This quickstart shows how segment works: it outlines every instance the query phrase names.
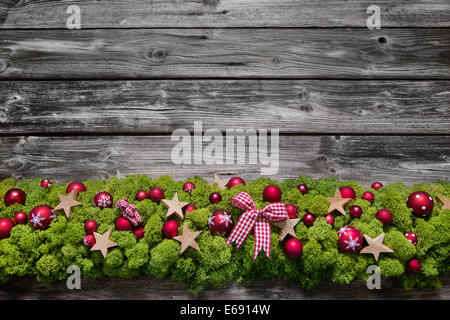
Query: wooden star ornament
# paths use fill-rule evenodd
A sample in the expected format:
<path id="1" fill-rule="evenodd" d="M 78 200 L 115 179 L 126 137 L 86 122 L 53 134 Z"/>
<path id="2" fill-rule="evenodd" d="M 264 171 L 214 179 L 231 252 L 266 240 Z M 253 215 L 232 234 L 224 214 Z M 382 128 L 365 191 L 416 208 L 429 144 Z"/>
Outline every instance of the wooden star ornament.
<path id="1" fill-rule="evenodd" d="M 214 181 L 211 182 L 207 185 L 213 186 L 215 182 L 216 184 L 217 182 L 218 187 L 222 189 L 226 189 L 225 188 L 229 180 L 225 179 L 221 179 L 218 175 L 219 174 L 215 174 Z"/>
<path id="2" fill-rule="evenodd" d="M 108 231 L 107 231 L 102 235 L 95 232 L 93 233 L 95 238 L 96 242 L 92 248 L 91 247 L 91 251 L 101 251 L 102 254 L 104 258 L 106 258 L 108 251 L 109 248 L 117 246 L 117 244 L 113 242 L 109 239 L 112 231 L 110 228 Z"/>
<path id="3" fill-rule="evenodd" d="M 60 203 L 54 208 L 55 212 L 57 210 L 64 210 L 65 213 L 67 218 L 70 219 L 72 214 L 72 207 L 82 205 L 82 203 L 78 202 L 76 199 L 77 195 L 77 191 L 74 188 L 67 196 L 61 195 L 63 194 L 58 194 L 59 200 L 60 198 Z"/>
<path id="4" fill-rule="evenodd" d="M 445 198 L 442 196 L 438 195 L 437 197 L 442 204 L 443 204 L 440 211 L 441 213 L 444 210 L 450 210 L 450 199 Z"/>
<path id="5" fill-rule="evenodd" d="M 281 229 L 279 237 L 279 241 L 282 241 L 286 236 L 290 235 L 294 237 L 296 237 L 294 227 L 299 223 L 300 219 L 287 219 L 282 221 L 276 222 L 272 222 L 274 223 L 272 224 Z"/>
<path id="6" fill-rule="evenodd" d="M 394 251 L 390 248 L 383 244 L 385 233 L 383 232 L 378 236 L 374 239 L 365 234 L 364 236 L 368 244 L 368 246 L 367 246 L 360 251 L 360 253 L 368 253 L 373 254 L 376 261 L 378 261 L 379 255 L 379 254 L 383 252 L 388 253 L 393 253 Z"/>
<path id="7" fill-rule="evenodd" d="M 346 212 L 345 211 L 344 206 L 351 202 L 354 199 L 350 198 L 342 198 L 339 189 L 337 189 L 333 197 L 328 197 L 327 199 L 330 204 L 328 210 L 329 214 L 336 210 L 338 211 L 345 216 L 346 216 Z"/>
<path id="8" fill-rule="evenodd" d="M 181 202 L 179 201 L 177 192 L 176 192 L 172 200 L 164 199 L 162 201 L 168 208 L 167 215 L 166 213 L 166 218 L 167 218 L 174 214 L 181 220 L 185 219 L 184 218 L 182 209 L 187 205 L 190 203 L 186 202 Z"/>
<path id="9" fill-rule="evenodd" d="M 184 223 L 183 227 L 183 231 L 181 236 L 176 236 L 172 238 L 182 243 L 181 244 L 181 249 L 180 254 L 181 254 L 189 247 L 191 247 L 199 251 L 200 249 L 195 239 L 200 235 L 202 231 L 192 232 L 190 231 L 188 225 L 187 227 L 187 223 Z"/>

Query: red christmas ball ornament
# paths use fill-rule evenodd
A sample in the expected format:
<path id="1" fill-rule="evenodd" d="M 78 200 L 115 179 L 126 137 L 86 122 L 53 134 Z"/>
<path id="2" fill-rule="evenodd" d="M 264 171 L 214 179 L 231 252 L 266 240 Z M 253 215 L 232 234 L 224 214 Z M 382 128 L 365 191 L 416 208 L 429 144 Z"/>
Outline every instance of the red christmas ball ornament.
<path id="1" fill-rule="evenodd" d="M 40 186 L 43 187 L 48 188 L 52 185 L 52 181 L 49 179 L 44 179 L 40 181 Z"/>
<path id="2" fill-rule="evenodd" d="M 76 189 L 78 195 L 80 193 L 86 191 L 86 187 L 85 186 L 82 182 L 78 181 L 74 181 L 68 185 L 66 189 L 66 193 L 69 193 Z"/>
<path id="3" fill-rule="evenodd" d="M 417 274 L 421 272 L 422 268 L 422 265 L 419 259 L 413 258 L 406 263 L 406 269 L 407 273 L 412 274 Z"/>
<path id="4" fill-rule="evenodd" d="M 411 210 L 414 215 L 419 216 L 425 216 L 429 215 L 432 211 L 434 207 L 434 203 L 433 199 L 428 193 L 421 191 L 416 191 L 418 192 L 414 192 L 408 197 L 407 201 L 407 205 Z"/>
<path id="5" fill-rule="evenodd" d="M 380 182 L 373 182 L 371 186 L 371 188 L 372 188 L 376 190 L 377 190 L 383 187 L 383 184 Z"/>
<path id="6" fill-rule="evenodd" d="M 407 232 L 409 233 L 405 233 L 405 237 L 414 245 L 416 245 L 418 241 L 417 235 L 416 234 L 412 232 Z"/>
<path id="7" fill-rule="evenodd" d="M 148 196 L 151 201 L 159 203 L 164 197 L 165 195 L 163 189 L 162 189 L 158 187 L 154 187 L 149 190 Z"/>
<path id="8" fill-rule="evenodd" d="M 306 214 L 303 218 L 304 223 L 308 226 L 312 226 L 315 220 L 315 219 L 314 215 L 310 214 Z"/>
<path id="9" fill-rule="evenodd" d="M 350 215 L 354 218 L 358 218 L 362 215 L 363 211 L 361 207 L 356 205 L 353 205 L 350 209 L 349 211 Z"/>
<path id="10" fill-rule="evenodd" d="M 26 213 L 21 211 L 17 212 L 16 212 L 13 219 L 15 224 L 26 224 L 28 221 L 28 217 Z"/>
<path id="11" fill-rule="evenodd" d="M 349 198 L 356 199 L 356 193 L 352 187 L 348 186 L 344 186 L 339 189 L 342 198 Z"/>
<path id="12" fill-rule="evenodd" d="M 393 219 L 392 213 L 389 210 L 385 209 L 379 209 L 376 214 L 376 218 L 384 225 L 391 224 Z"/>
<path id="13" fill-rule="evenodd" d="M 290 238 L 292 239 L 287 240 L 284 245 L 284 250 L 286 254 L 289 258 L 291 258 L 295 259 L 301 256 L 303 250 L 303 246 L 300 240 L 299 240 L 295 238 Z"/>
<path id="14" fill-rule="evenodd" d="M 235 186 L 241 184 L 246 185 L 245 180 L 239 177 L 233 177 L 228 181 L 227 185 L 226 185 L 228 189 L 230 189 Z"/>
<path id="15" fill-rule="evenodd" d="M 48 205 L 38 205 L 32 209 L 29 215 L 29 222 L 34 228 L 43 230 L 48 228 L 50 224 L 56 217 L 53 208 Z"/>
<path id="16" fill-rule="evenodd" d="M 141 227 L 136 228 L 133 232 L 134 236 L 138 239 L 142 239 L 143 238 L 145 233 L 144 231 L 144 227 L 141 226 Z"/>
<path id="17" fill-rule="evenodd" d="M 328 213 L 325 217 L 326 222 L 331 225 L 334 225 L 335 219 L 333 215 L 329 214 Z"/>
<path id="18" fill-rule="evenodd" d="M 6 217 L 2 217 L 4 218 L 0 218 L 0 239 L 3 239 L 9 237 L 11 231 L 14 226 L 14 222 L 10 219 Z"/>
<path id="19" fill-rule="evenodd" d="M 111 194 L 105 191 L 99 191 L 94 197 L 94 205 L 102 209 L 105 208 L 112 207 L 113 202 L 113 198 Z"/>
<path id="20" fill-rule="evenodd" d="M 142 201 L 148 198 L 148 193 L 146 191 L 142 190 L 141 190 L 137 192 L 135 197 L 137 201 Z"/>
<path id="21" fill-rule="evenodd" d="M 184 209 L 185 214 L 189 213 L 197 209 L 196 208 L 194 205 L 188 204 L 190 205 L 187 205 Z"/>
<path id="22" fill-rule="evenodd" d="M 115 226 L 116 230 L 121 231 L 131 231 L 133 228 L 131 222 L 123 217 L 118 217 L 115 222 Z"/>
<path id="23" fill-rule="evenodd" d="M 356 252 L 360 250 L 362 246 L 363 241 L 363 237 L 361 233 L 357 228 L 350 226 L 346 226 L 341 228 L 338 232 L 339 241 L 339 245 L 340 249 L 346 252 Z"/>
<path id="24" fill-rule="evenodd" d="M 164 237 L 170 239 L 178 235 L 178 231 L 179 225 L 178 221 L 174 220 L 169 220 L 164 223 L 162 232 L 163 232 Z"/>
<path id="25" fill-rule="evenodd" d="M 287 204 L 289 205 L 286 205 L 286 209 L 288 214 L 289 219 L 292 219 L 297 218 L 298 214 L 298 210 L 296 206 L 291 204 Z"/>
<path id="26" fill-rule="evenodd" d="M 25 204 L 26 199 L 26 195 L 24 191 L 20 189 L 16 188 L 12 189 L 11 189 L 5 193 L 4 198 L 4 202 L 6 206 L 10 206 L 16 204 L 21 204 L 21 205 Z"/>
<path id="27" fill-rule="evenodd" d="M 224 236 L 228 233 L 230 232 L 234 225 L 234 222 L 232 216 L 227 212 L 223 210 L 217 210 L 209 217 L 208 221 L 208 225 L 213 234 L 218 235 Z"/>
<path id="28" fill-rule="evenodd" d="M 84 226 L 86 233 L 92 233 L 97 231 L 97 229 L 98 225 L 97 225 L 96 221 L 92 220 L 87 220 L 89 221 L 86 221 Z"/>
<path id="29" fill-rule="evenodd" d="M 281 200 L 282 192 L 280 188 L 278 186 L 274 185 L 270 185 L 266 187 L 263 192 L 263 197 L 264 201 L 273 202 L 278 202 Z"/>
<path id="30" fill-rule="evenodd" d="M 219 203 L 222 199 L 221 194 L 217 192 L 213 192 L 213 194 L 212 192 L 209 198 L 210 203 L 213 204 Z"/>
<path id="31" fill-rule="evenodd" d="M 362 194 L 362 199 L 365 200 L 370 201 L 368 202 L 373 203 L 375 198 L 375 196 L 372 192 L 368 191 L 367 191 Z"/>
<path id="32" fill-rule="evenodd" d="M 303 195 L 307 193 L 308 193 L 308 188 L 305 184 L 301 184 L 297 186 L 297 188 Z"/>
<path id="33" fill-rule="evenodd" d="M 187 193 L 191 194 L 192 192 L 195 188 L 195 184 L 192 182 L 188 182 L 184 183 L 183 187 L 183 191 Z"/>
<path id="34" fill-rule="evenodd" d="M 87 247 L 93 247 L 95 245 L 96 241 L 95 236 L 93 234 L 89 234 L 85 236 L 83 240 L 83 244 Z"/>

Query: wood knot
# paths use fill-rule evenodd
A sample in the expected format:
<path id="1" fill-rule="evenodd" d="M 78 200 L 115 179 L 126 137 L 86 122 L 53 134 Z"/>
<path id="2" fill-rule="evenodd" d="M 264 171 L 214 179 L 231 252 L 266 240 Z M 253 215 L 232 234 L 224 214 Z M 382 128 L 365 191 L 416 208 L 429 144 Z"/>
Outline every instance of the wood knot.
<path id="1" fill-rule="evenodd" d="M 379 37 L 378 40 L 379 43 L 382 44 L 386 44 L 387 42 L 386 38 L 384 37 Z"/>
<path id="2" fill-rule="evenodd" d="M 302 105 L 300 106 L 300 110 L 305 112 L 309 112 L 313 111 L 313 107 L 312 109 L 311 105 L 307 104 L 306 105 Z"/>
<path id="3" fill-rule="evenodd" d="M 14 169 L 18 169 L 22 167 L 23 165 L 22 161 L 16 158 L 13 158 L 6 161 L 6 166 L 9 168 Z"/>
<path id="4" fill-rule="evenodd" d="M 153 49 L 149 51 L 148 55 L 151 60 L 155 62 L 162 62 L 168 59 L 168 55 L 169 55 L 168 51 L 164 49 Z"/>
<path id="5" fill-rule="evenodd" d="M 280 64 L 281 63 L 281 59 L 278 57 L 274 57 L 272 60 L 272 62 L 276 65 Z"/>
<path id="6" fill-rule="evenodd" d="M 6 113 L 2 111 L 0 111 L 0 123 L 6 123 L 8 120 L 8 118 Z"/>
<path id="7" fill-rule="evenodd" d="M 4 72 L 8 67 L 8 62 L 2 59 L 0 59 L 0 73 Z"/>
<path id="8" fill-rule="evenodd" d="M 220 4 L 220 0 L 202 0 L 203 5 L 211 7 L 215 7 L 219 5 Z"/>

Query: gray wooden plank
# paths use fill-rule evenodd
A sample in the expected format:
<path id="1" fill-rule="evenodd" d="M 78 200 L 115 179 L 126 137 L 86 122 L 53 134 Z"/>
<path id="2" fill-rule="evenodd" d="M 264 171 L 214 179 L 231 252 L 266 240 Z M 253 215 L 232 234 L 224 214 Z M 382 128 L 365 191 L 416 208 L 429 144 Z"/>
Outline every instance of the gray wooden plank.
<path id="1" fill-rule="evenodd" d="M 308 78 L 427 79 L 450 79 L 449 56 L 450 34 L 447 29 L 383 29 L 375 31 L 360 29 L 169 29 L 147 30 L 83 30 L 75 32 L 69 30 L 13 31 L 3 31 L 0 35 L 0 79 L 84 79 L 118 78 L 122 79 L 151 78 L 194 78 L 198 77 L 227 78 Z"/>
<path id="2" fill-rule="evenodd" d="M 243 162 L 238 164 L 236 154 L 230 164 L 176 164 L 172 161 L 171 154 L 173 147 L 179 143 L 168 136 L 84 136 L 60 137 L 56 136 L 4 137 L 0 139 L 0 178 L 13 177 L 17 178 L 46 177 L 59 181 L 86 179 L 103 179 L 115 175 L 117 169 L 123 174 L 146 174 L 150 176 L 169 174 L 176 179 L 183 179 L 197 175 L 210 179 L 215 172 L 228 172 L 238 174 L 247 179 L 253 179 L 261 176 L 261 168 L 266 168 L 258 158 L 257 164 L 249 164 L 248 155 L 248 142 L 245 147 L 246 157 L 238 157 Z M 309 174 L 316 178 L 334 176 L 344 180 L 353 179 L 365 185 L 370 185 L 373 181 L 392 182 L 400 181 L 408 185 L 421 182 L 430 182 L 450 178 L 450 136 L 304 136 L 279 136 L 279 160 L 278 171 L 271 177 L 279 179 L 293 178 L 303 174 Z"/>
<path id="3" fill-rule="evenodd" d="M 170 0 L 161 1 L 139 0 L 118 0 L 114 1 L 72 0 L 46 1 L 20 0 L 5 0 L 0 3 L 0 28 L 65 28 L 68 15 L 66 11 L 69 5 L 78 5 L 81 10 L 81 22 L 83 28 L 127 28 L 172 27 L 334 27 L 366 27 L 367 9 L 370 5 L 377 4 L 381 10 L 382 27 L 450 27 L 450 3 L 444 0 L 416 0 L 412 3 L 408 0 L 379 0 L 375 2 L 362 0 L 277 0 L 188 0 L 184 1 Z"/>
<path id="4" fill-rule="evenodd" d="M 278 128 L 285 133 L 380 134 L 450 134 L 450 81 L 376 81 L 294 80 L 204 80 L 182 81 L 175 80 L 153 81 L 139 81 L 0 81 L 0 134 L 21 135 L 45 133 L 127 133 L 148 132 L 165 134 L 181 127 L 192 130 L 194 121 L 203 121 L 203 129 L 216 128 L 223 130 L 230 128 Z"/>

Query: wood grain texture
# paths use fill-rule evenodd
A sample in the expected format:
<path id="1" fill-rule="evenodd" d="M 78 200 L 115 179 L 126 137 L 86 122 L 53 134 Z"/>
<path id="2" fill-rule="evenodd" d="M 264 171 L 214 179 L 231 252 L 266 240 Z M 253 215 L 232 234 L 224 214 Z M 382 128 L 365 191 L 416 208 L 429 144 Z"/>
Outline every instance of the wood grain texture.
<path id="1" fill-rule="evenodd" d="M 386 79 L 450 79 L 450 33 L 445 29 L 383 29 L 375 31 L 360 29 L 177 29 L 152 30 L 83 30 L 76 32 L 70 30 L 4 31 L 0 33 L 0 79 L 75 79 L 198 78 L 290 78 L 345 79 L 349 78 Z"/>
<path id="2" fill-rule="evenodd" d="M 172 147 L 179 143 L 171 140 L 171 136 L 115 136 L 43 137 L 5 137 L 0 139 L 0 179 L 11 176 L 16 178 L 47 177 L 57 181 L 64 181 L 84 179 L 105 179 L 115 174 L 118 168 L 122 174 L 146 174 L 152 176 L 169 174 L 176 179 L 183 179 L 197 175 L 211 180 L 215 172 L 233 172 L 247 179 L 260 178 L 262 166 L 259 160 L 257 165 L 248 165 L 248 154 L 240 158 L 246 162 L 239 165 L 235 159 L 233 164 L 214 165 L 198 164 L 174 164 L 171 159 Z M 304 173 L 317 177 L 336 176 L 344 180 L 353 179 L 369 186 L 373 181 L 390 182 L 400 181 L 407 184 L 423 182 L 431 182 L 450 177 L 450 140 L 448 136 L 279 136 L 279 169 L 277 174 L 271 177 L 278 179 L 294 178 Z"/>
<path id="3" fill-rule="evenodd" d="M 231 128 L 278 128 L 284 133 L 359 134 L 450 134 L 450 81 L 327 81 L 307 80 L 297 81 L 245 80 L 139 81 L 0 81 L 0 134 L 19 135 L 46 133 L 62 134 L 77 133 L 170 133 L 180 127 L 192 130 L 194 121 L 202 121 L 204 129 L 216 128 L 220 130 Z"/>
<path id="4" fill-rule="evenodd" d="M 69 14 L 66 14 L 67 6 L 76 4 L 80 6 L 82 28 L 132 28 L 177 27 L 337 27 L 366 27 L 366 21 L 369 16 L 366 12 L 369 5 L 377 4 L 381 10 L 382 27 L 446 27 L 450 26 L 450 4 L 444 0 L 416 0 L 412 3 L 408 0 L 381 0 L 375 1 L 353 0 L 349 1 L 341 0 L 277 0 L 188 0 L 183 1 L 171 0 L 157 1 L 145 0 L 118 0 L 114 1 L 70 0 L 48 1 L 26 0 L 3 0 L 0 4 L 0 28 L 65 28 Z"/>

